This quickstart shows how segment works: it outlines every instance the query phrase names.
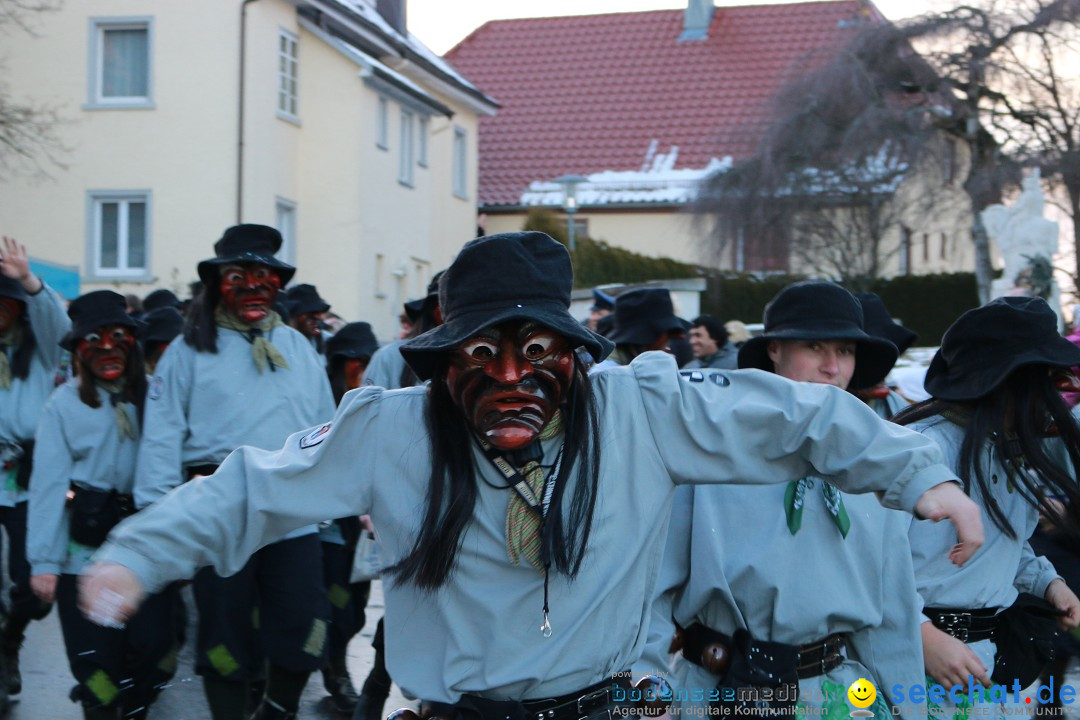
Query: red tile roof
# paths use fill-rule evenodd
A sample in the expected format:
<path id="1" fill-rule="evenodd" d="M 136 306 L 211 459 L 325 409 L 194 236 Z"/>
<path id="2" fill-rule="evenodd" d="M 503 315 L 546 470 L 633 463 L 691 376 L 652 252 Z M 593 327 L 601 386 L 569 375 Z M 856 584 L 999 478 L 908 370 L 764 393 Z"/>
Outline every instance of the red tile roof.
<path id="1" fill-rule="evenodd" d="M 882 18 L 875 8 L 863 0 L 841 0 L 780 5 L 716 7 L 707 41 L 678 42 L 683 22 L 683 10 L 491 21 L 474 31 L 445 56 L 456 68 L 503 106 L 496 115 L 479 120 L 479 202 L 481 206 L 518 205 L 521 194 L 533 180 L 549 180 L 567 173 L 586 174 L 603 170 L 641 170 L 650 141 L 658 140 L 660 153 L 678 145 L 677 168 L 702 168 L 711 157 L 746 157 L 753 149 L 768 118 L 770 98 L 794 74 L 823 61 L 842 44 L 861 20 Z"/>

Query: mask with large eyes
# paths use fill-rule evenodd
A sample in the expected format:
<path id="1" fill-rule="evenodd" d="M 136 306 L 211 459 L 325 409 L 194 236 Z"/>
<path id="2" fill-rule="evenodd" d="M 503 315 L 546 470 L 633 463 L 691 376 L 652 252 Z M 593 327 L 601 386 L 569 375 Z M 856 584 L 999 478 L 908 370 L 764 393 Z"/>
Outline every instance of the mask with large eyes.
<path id="1" fill-rule="evenodd" d="M 119 325 L 109 325 L 98 328 L 79 339 L 76 344 L 76 352 L 85 367 L 88 367 L 93 376 L 103 381 L 112 382 L 122 377 L 126 369 L 130 354 L 135 344 L 135 339 L 129 327 Z"/>
<path id="2" fill-rule="evenodd" d="M 562 403 L 572 383 L 574 369 L 573 352 L 565 338 L 551 330 L 528 321 L 512 321 L 486 330 L 451 351 L 451 360 L 446 379 L 450 395 L 466 417 L 471 427 L 495 447 L 506 450 L 520 449 L 532 442 Z"/>
<path id="3" fill-rule="evenodd" d="M 23 310 L 23 303 L 12 298 L 4 297 L 0 297 L 0 333 L 8 332 L 22 314 Z"/>
<path id="4" fill-rule="evenodd" d="M 245 264 L 243 265 L 227 265 L 222 268 L 219 287 L 223 304 L 227 311 L 245 323 L 253 325 L 260 322 L 269 315 L 273 301 L 281 285 L 280 275 L 269 266 L 261 264 Z"/>

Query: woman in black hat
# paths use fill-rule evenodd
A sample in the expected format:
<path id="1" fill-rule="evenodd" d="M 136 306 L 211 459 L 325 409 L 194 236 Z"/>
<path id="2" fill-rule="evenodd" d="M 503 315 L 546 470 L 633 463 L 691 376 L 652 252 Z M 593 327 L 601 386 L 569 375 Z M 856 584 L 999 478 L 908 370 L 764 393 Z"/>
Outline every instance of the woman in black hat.
<path id="1" fill-rule="evenodd" d="M 321 318 L 332 307 L 320 296 L 315 286 L 308 284 L 297 284 L 284 293 L 284 300 L 289 312 L 289 324 L 300 333 L 309 339 L 315 349 L 320 355 L 324 354 L 325 346 Z"/>
<path id="2" fill-rule="evenodd" d="M 12 238 L 4 237 L 0 265 L 0 461 L 6 481 L 0 484 L 0 521 L 9 542 L 7 570 L 10 580 L 10 603 L 0 602 L 0 613 L 6 619 L 0 634 L 0 652 L 5 676 L 0 685 L 0 707 L 9 692 L 13 698 L 21 692 L 19 654 L 25 631 L 31 621 L 45 617 L 51 608 L 34 595 L 30 587 L 30 568 L 25 559 L 28 488 L 32 467 L 34 434 L 43 408 L 56 383 L 57 369 L 64 353 L 59 344 L 70 328 L 70 321 L 59 296 L 31 271 L 26 248 Z"/>
<path id="3" fill-rule="evenodd" d="M 147 717 L 148 709 L 175 671 L 176 631 L 173 621 L 179 596 L 174 585 L 151 597 L 125 629 L 104 628 L 83 617 L 76 600 L 78 574 L 113 526 L 133 512 L 132 494 L 144 399 L 147 385 L 142 355 L 136 339 L 137 323 L 126 314 L 124 297 L 112 291 L 95 291 L 73 300 L 68 311 L 74 325 L 62 345 L 74 354 L 78 375 L 55 392 L 44 409 L 36 438 L 36 460 L 31 484 L 27 555 L 32 567 L 31 586 L 44 603 L 56 601 L 71 671 L 78 683 L 72 694 L 88 720 Z"/>
<path id="4" fill-rule="evenodd" d="M 690 326 L 688 322 L 675 315 L 670 293 L 667 288 L 637 288 L 623 293 L 615 298 L 613 327 L 606 337 L 616 345 L 608 357 L 597 364 L 596 368 L 601 369 L 629 364 L 638 355 L 651 350 L 671 351 L 670 344 L 673 340 L 683 338 Z"/>
<path id="5" fill-rule="evenodd" d="M 810 475 L 781 486 L 696 486 L 677 489 L 661 588 L 678 587 L 656 602 L 661 613 L 650 630 L 650 647 L 638 669 L 665 668 L 673 618 L 681 628 L 683 662 L 675 666 L 672 685 L 699 699 L 686 701 L 682 711 L 739 713 L 738 692 L 751 694 L 750 707 L 768 691 L 798 687 L 775 701 L 774 710 L 791 710 L 796 701 L 825 714 L 851 711 L 840 695 L 859 678 L 868 679 L 877 686 L 879 699 L 870 710 L 880 720 L 918 708 L 893 697 L 890 688 L 922 681 L 918 626 L 918 599 L 906 546 L 907 515 L 883 508 L 872 496 L 847 494 L 819 475 Z M 866 334 L 859 302 L 844 288 L 826 281 L 789 285 L 765 308 L 764 334 L 748 341 L 739 352 L 740 368 L 757 368 L 798 382 L 847 387 L 871 385 L 883 378 L 897 356 L 893 344 Z M 736 374 L 705 368 L 683 373 L 707 382 L 734 382 Z"/>
<path id="6" fill-rule="evenodd" d="M 925 389 L 933 397 L 906 410 L 895 419 L 935 439 L 987 519 L 985 547 L 963 568 L 950 567 L 934 554 L 956 538 L 945 529 L 914 521 L 909 533 L 918 585 L 929 621 L 921 625 L 928 678 L 947 688 L 960 683 L 966 690 L 969 675 L 978 683 L 1004 685 L 1010 702 L 1014 680 L 1024 686 L 1035 679 L 1048 658 L 1040 656 L 1042 644 L 1030 638 L 1050 631 L 1026 626 L 1033 614 L 1061 612 L 1061 627 L 1076 627 L 1080 619 L 1080 603 L 1047 559 L 1034 556 L 1028 542 L 1042 512 L 1058 526 L 1076 528 L 1080 517 L 1075 471 L 1080 467 L 1080 430 L 1059 393 L 1078 385 L 1068 368 L 1080 364 L 1080 349 L 1058 334 L 1055 314 L 1041 298 L 1004 297 L 964 313 L 948 330 L 926 374 Z M 1026 639 L 1018 645 L 1008 640 L 1018 628 Z M 1067 501 L 1067 515 L 1053 498 Z"/>
<path id="7" fill-rule="evenodd" d="M 865 331 L 871 335 L 891 342 L 897 347 L 898 355 L 903 355 L 913 344 L 919 335 L 895 321 L 878 295 L 870 292 L 861 292 L 855 294 L 863 309 Z M 884 376 L 881 381 L 872 387 L 860 389 L 854 392 L 880 416 L 886 419 L 890 418 L 909 404 L 905 398 L 887 385 Z"/>

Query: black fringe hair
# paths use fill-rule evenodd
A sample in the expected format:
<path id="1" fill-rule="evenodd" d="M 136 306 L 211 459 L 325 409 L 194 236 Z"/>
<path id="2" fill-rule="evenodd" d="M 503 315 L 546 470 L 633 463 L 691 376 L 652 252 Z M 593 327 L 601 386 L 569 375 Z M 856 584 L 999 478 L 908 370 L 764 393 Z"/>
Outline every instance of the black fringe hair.
<path id="1" fill-rule="evenodd" d="M 27 379 L 37 346 L 37 342 L 31 326 L 25 303 L 23 303 L 23 309 L 16 321 L 21 325 L 21 340 L 17 348 L 13 350 L 10 368 L 12 377 L 23 380 Z"/>
<path id="2" fill-rule="evenodd" d="M 144 355 L 140 346 L 136 341 L 128 355 L 123 380 L 124 382 L 121 399 L 134 405 L 137 412 L 137 423 L 141 428 L 143 417 L 145 399 L 148 385 L 146 376 Z M 92 408 L 100 407 L 95 378 L 89 366 L 77 353 L 73 353 L 74 360 L 77 364 L 78 390 L 79 398 L 83 403 Z"/>
<path id="3" fill-rule="evenodd" d="M 472 450 L 474 441 L 465 418 L 453 401 L 444 380 L 447 367 L 438 368 L 430 385 L 426 423 L 432 449 L 432 469 L 421 530 L 409 554 L 389 569 L 397 586 L 409 583 L 423 590 L 434 591 L 445 585 L 452 574 L 464 532 L 471 521 L 478 496 L 478 481 Z M 575 354 L 574 378 L 563 407 L 565 443 L 561 467 L 565 472 L 555 486 L 547 519 L 542 529 L 541 554 L 544 561 L 572 579 L 580 569 L 589 541 L 599 482 L 600 451 L 598 413 L 587 371 Z M 563 501 L 568 485 L 574 485 L 568 518 L 564 517 Z M 568 475 L 574 466 L 578 470 L 573 480 Z"/>
<path id="4" fill-rule="evenodd" d="M 217 283 L 204 283 L 199 293 L 193 298 L 190 307 L 185 317 L 183 332 L 184 341 L 198 352 L 217 353 L 217 342 L 218 331 L 214 314 L 221 297 Z"/>
<path id="5" fill-rule="evenodd" d="M 1010 473 L 1009 481 L 1024 500 L 1042 512 L 1055 526 L 1068 532 L 1076 540 L 1080 540 L 1080 490 L 1070 470 L 1048 455 L 1044 442 L 1044 434 L 1051 422 L 1055 425 L 1074 472 L 1080 470 L 1080 427 L 1050 378 L 1051 367 L 1043 365 L 1027 365 L 1015 370 L 991 392 L 976 401 L 955 403 L 932 398 L 904 409 L 892 419 L 900 425 L 907 425 L 945 413 L 951 408 L 968 418 L 955 470 L 970 496 L 972 486 L 979 487 L 987 513 L 994 525 L 1010 538 L 1017 539 L 1017 534 L 991 493 L 981 460 L 988 442 Z M 1064 513 L 1048 500 L 1054 496 L 1065 501 Z"/>

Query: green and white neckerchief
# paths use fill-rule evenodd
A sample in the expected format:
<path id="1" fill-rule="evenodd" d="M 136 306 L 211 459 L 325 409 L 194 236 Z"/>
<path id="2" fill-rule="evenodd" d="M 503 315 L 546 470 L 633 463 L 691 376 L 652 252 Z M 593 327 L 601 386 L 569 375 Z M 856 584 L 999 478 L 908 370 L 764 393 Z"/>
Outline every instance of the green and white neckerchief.
<path id="1" fill-rule="evenodd" d="M 801 527 L 804 502 L 806 493 L 813 486 L 814 478 L 804 478 L 789 482 L 785 494 L 785 506 L 788 528 L 792 535 L 796 535 Z M 841 534 L 845 539 L 850 529 L 851 522 L 844 506 L 842 496 L 839 490 L 828 482 L 821 479 L 823 497 L 826 506 Z"/>
<path id="2" fill-rule="evenodd" d="M 266 337 L 274 328 L 284 325 L 279 315 L 272 311 L 261 321 L 253 325 L 243 322 L 219 306 L 215 311 L 214 315 L 216 324 L 220 327 L 240 332 L 251 345 L 254 363 L 261 375 L 268 365 L 273 372 L 277 368 L 288 369 L 288 365 L 283 355 Z"/>
<path id="3" fill-rule="evenodd" d="M 0 335 L 0 389 L 7 390 L 11 388 L 12 384 L 12 378 L 10 362 L 8 354 L 9 347 L 13 350 L 20 345 L 22 338 L 22 327 L 18 324 L 16 324 L 6 332 Z"/>
<path id="4" fill-rule="evenodd" d="M 132 440 L 137 440 L 137 431 L 134 420 L 128 409 L 129 404 L 123 400 L 122 394 L 124 387 L 124 382 L 108 382 L 100 380 L 96 380 L 97 385 L 109 395 L 110 401 L 114 409 L 114 416 L 118 431 L 121 438 L 127 437 Z"/>

